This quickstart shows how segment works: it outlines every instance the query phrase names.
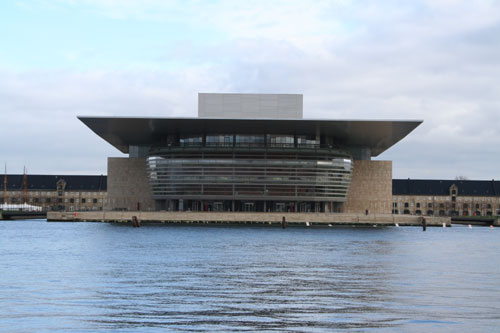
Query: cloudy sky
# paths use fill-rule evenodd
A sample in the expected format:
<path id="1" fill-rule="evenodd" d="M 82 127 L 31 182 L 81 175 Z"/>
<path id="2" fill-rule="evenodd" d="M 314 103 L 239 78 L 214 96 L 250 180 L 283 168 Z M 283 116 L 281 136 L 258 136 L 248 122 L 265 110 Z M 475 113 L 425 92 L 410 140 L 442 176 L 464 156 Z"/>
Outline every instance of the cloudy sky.
<path id="1" fill-rule="evenodd" d="M 360 119 L 421 119 L 425 122 L 401 142 L 375 159 L 393 160 L 393 178 L 454 178 L 459 175 L 474 179 L 500 179 L 500 1 L 440 0 L 405 1 L 321 1 L 267 0 L 263 1 L 69 0 L 8 0 L 0 2 L 0 151 L 10 173 L 21 173 L 25 164 L 30 174 L 105 174 L 107 156 L 124 156 L 92 132 L 77 119 L 76 115 L 121 116 L 196 116 L 197 92 L 304 93 L 304 117 L 309 118 Z"/>

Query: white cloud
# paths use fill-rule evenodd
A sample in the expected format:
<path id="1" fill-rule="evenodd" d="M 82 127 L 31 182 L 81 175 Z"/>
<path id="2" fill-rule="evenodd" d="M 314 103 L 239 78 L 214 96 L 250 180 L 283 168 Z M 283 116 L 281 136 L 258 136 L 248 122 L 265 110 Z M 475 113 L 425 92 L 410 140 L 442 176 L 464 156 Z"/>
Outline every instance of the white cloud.
<path id="1" fill-rule="evenodd" d="M 209 27 L 220 34 L 203 42 L 183 41 L 160 50 L 163 56 L 153 60 L 155 70 L 136 69 L 119 71 L 101 70 L 76 73 L 67 71 L 47 72 L 0 73 L 0 97 L 2 113 L 14 118 L 12 128 L 2 135 L 2 142 L 18 136 L 14 127 L 28 128 L 26 138 L 19 139 L 20 151 L 34 153 L 30 141 L 39 138 L 41 156 L 51 155 L 50 147 L 64 134 L 75 140 L 67 150 L 62 143 L 58 148 L 67 153 L 82 151 L 81 159 L 76 152 L 73 164 L 63 163 L 70 173 L 82 166 L 91 173 L 97 165 L 105 165 L 105 157 L 115 152 L 75 119 L 76 114 L 167 116 L 192 116 L 196 114 L 197 92 L 288 92 L 304 94 L 305 116 L 317 118 L 372 119 L 423 119 L 425 124 L 379 158 L 394 160 L 394 177 L 452 178 L 460 174 L 482 179 L 498 178 L 499 151 L 496 147 L 500 139 L 500 98 L 500 6 L 499 2 L 439 1 L 402 2 L 300 1 L 253 2 L 233 1 L 207 2 L 191 1 L 61 1 L 56 6 L 71 8 L 84 4 L 87 11 L 120 20 L 150 20 L 179 22 L 200 31 Z M 31 164 L 40 163 L 34 157 Z"/>

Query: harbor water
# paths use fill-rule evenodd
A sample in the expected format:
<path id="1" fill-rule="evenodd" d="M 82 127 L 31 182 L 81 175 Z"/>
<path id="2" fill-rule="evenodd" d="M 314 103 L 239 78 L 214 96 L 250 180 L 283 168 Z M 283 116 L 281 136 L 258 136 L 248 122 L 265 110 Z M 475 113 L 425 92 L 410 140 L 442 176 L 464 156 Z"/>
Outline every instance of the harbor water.
<path id="1" fill-rule="evenodd" d="M 429 228 L 425 232 L 416 227 L 313 228 L 299 227 L 283 229 L 278 227 L 184 226 L 146 225 L 136 229 L 126 225 L 102 223 L 50 223 L 40 220 L 0 221 L 0 332 L 96 332 L 235 331 L 315 332 L 376 330 L 381 331 L 413 331 L 418 332 L 497 331 L 500 326 L 500 228 L 475 227 Z"/>

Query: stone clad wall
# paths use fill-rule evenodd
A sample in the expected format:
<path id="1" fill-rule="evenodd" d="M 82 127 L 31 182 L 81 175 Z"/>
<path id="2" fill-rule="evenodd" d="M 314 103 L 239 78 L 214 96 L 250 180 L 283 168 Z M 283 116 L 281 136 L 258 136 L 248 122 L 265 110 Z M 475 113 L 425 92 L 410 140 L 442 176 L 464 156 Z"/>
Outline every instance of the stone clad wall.
<path id="1" fill-rule="evenodd" d="M 351 184 L 347 201 L 344 206 L 345 213 L 364 213 L 367 208 L 370 213 L 385 213 L 390 214 L 392 211 L 392 161 L 355 160 Z"/>
<path id="2" fill-rule="evenodd" d="M 154 210 L 155 204 L 152 196 L 146 169 L 146 162 L 145 158 L 108 158 L 108 176 L 107 180 L 108 202 L 107 210 L 126 210 L 137 211 L 137 203 L 140 203 L 140 210 L 145 211 Z"/>

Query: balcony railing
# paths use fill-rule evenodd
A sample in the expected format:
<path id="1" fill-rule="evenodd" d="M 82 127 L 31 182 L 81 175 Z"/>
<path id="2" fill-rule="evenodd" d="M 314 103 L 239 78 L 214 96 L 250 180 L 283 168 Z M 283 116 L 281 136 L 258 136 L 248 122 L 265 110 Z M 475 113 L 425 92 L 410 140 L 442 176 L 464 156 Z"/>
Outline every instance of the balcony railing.
<path id="1" fill-rule="evenodd" d="M 326 144 L 317 144 L 269 143 L 242 142 L 236 143 L 215 143 L 208 142 L 204 143 L 170 143 L 163 146 L 152 146 L 149 151 L 149 156 L 159 154 L 173 150 L 191 150 L 195 149 L 234 150 L 232 149 L 242 150 L 246 149 L 251 150 L 306 150 L 310 151 L 325 150 L 343 156 L 349 156 L 350 154 L 345 150 L 337 146 Z"/>

